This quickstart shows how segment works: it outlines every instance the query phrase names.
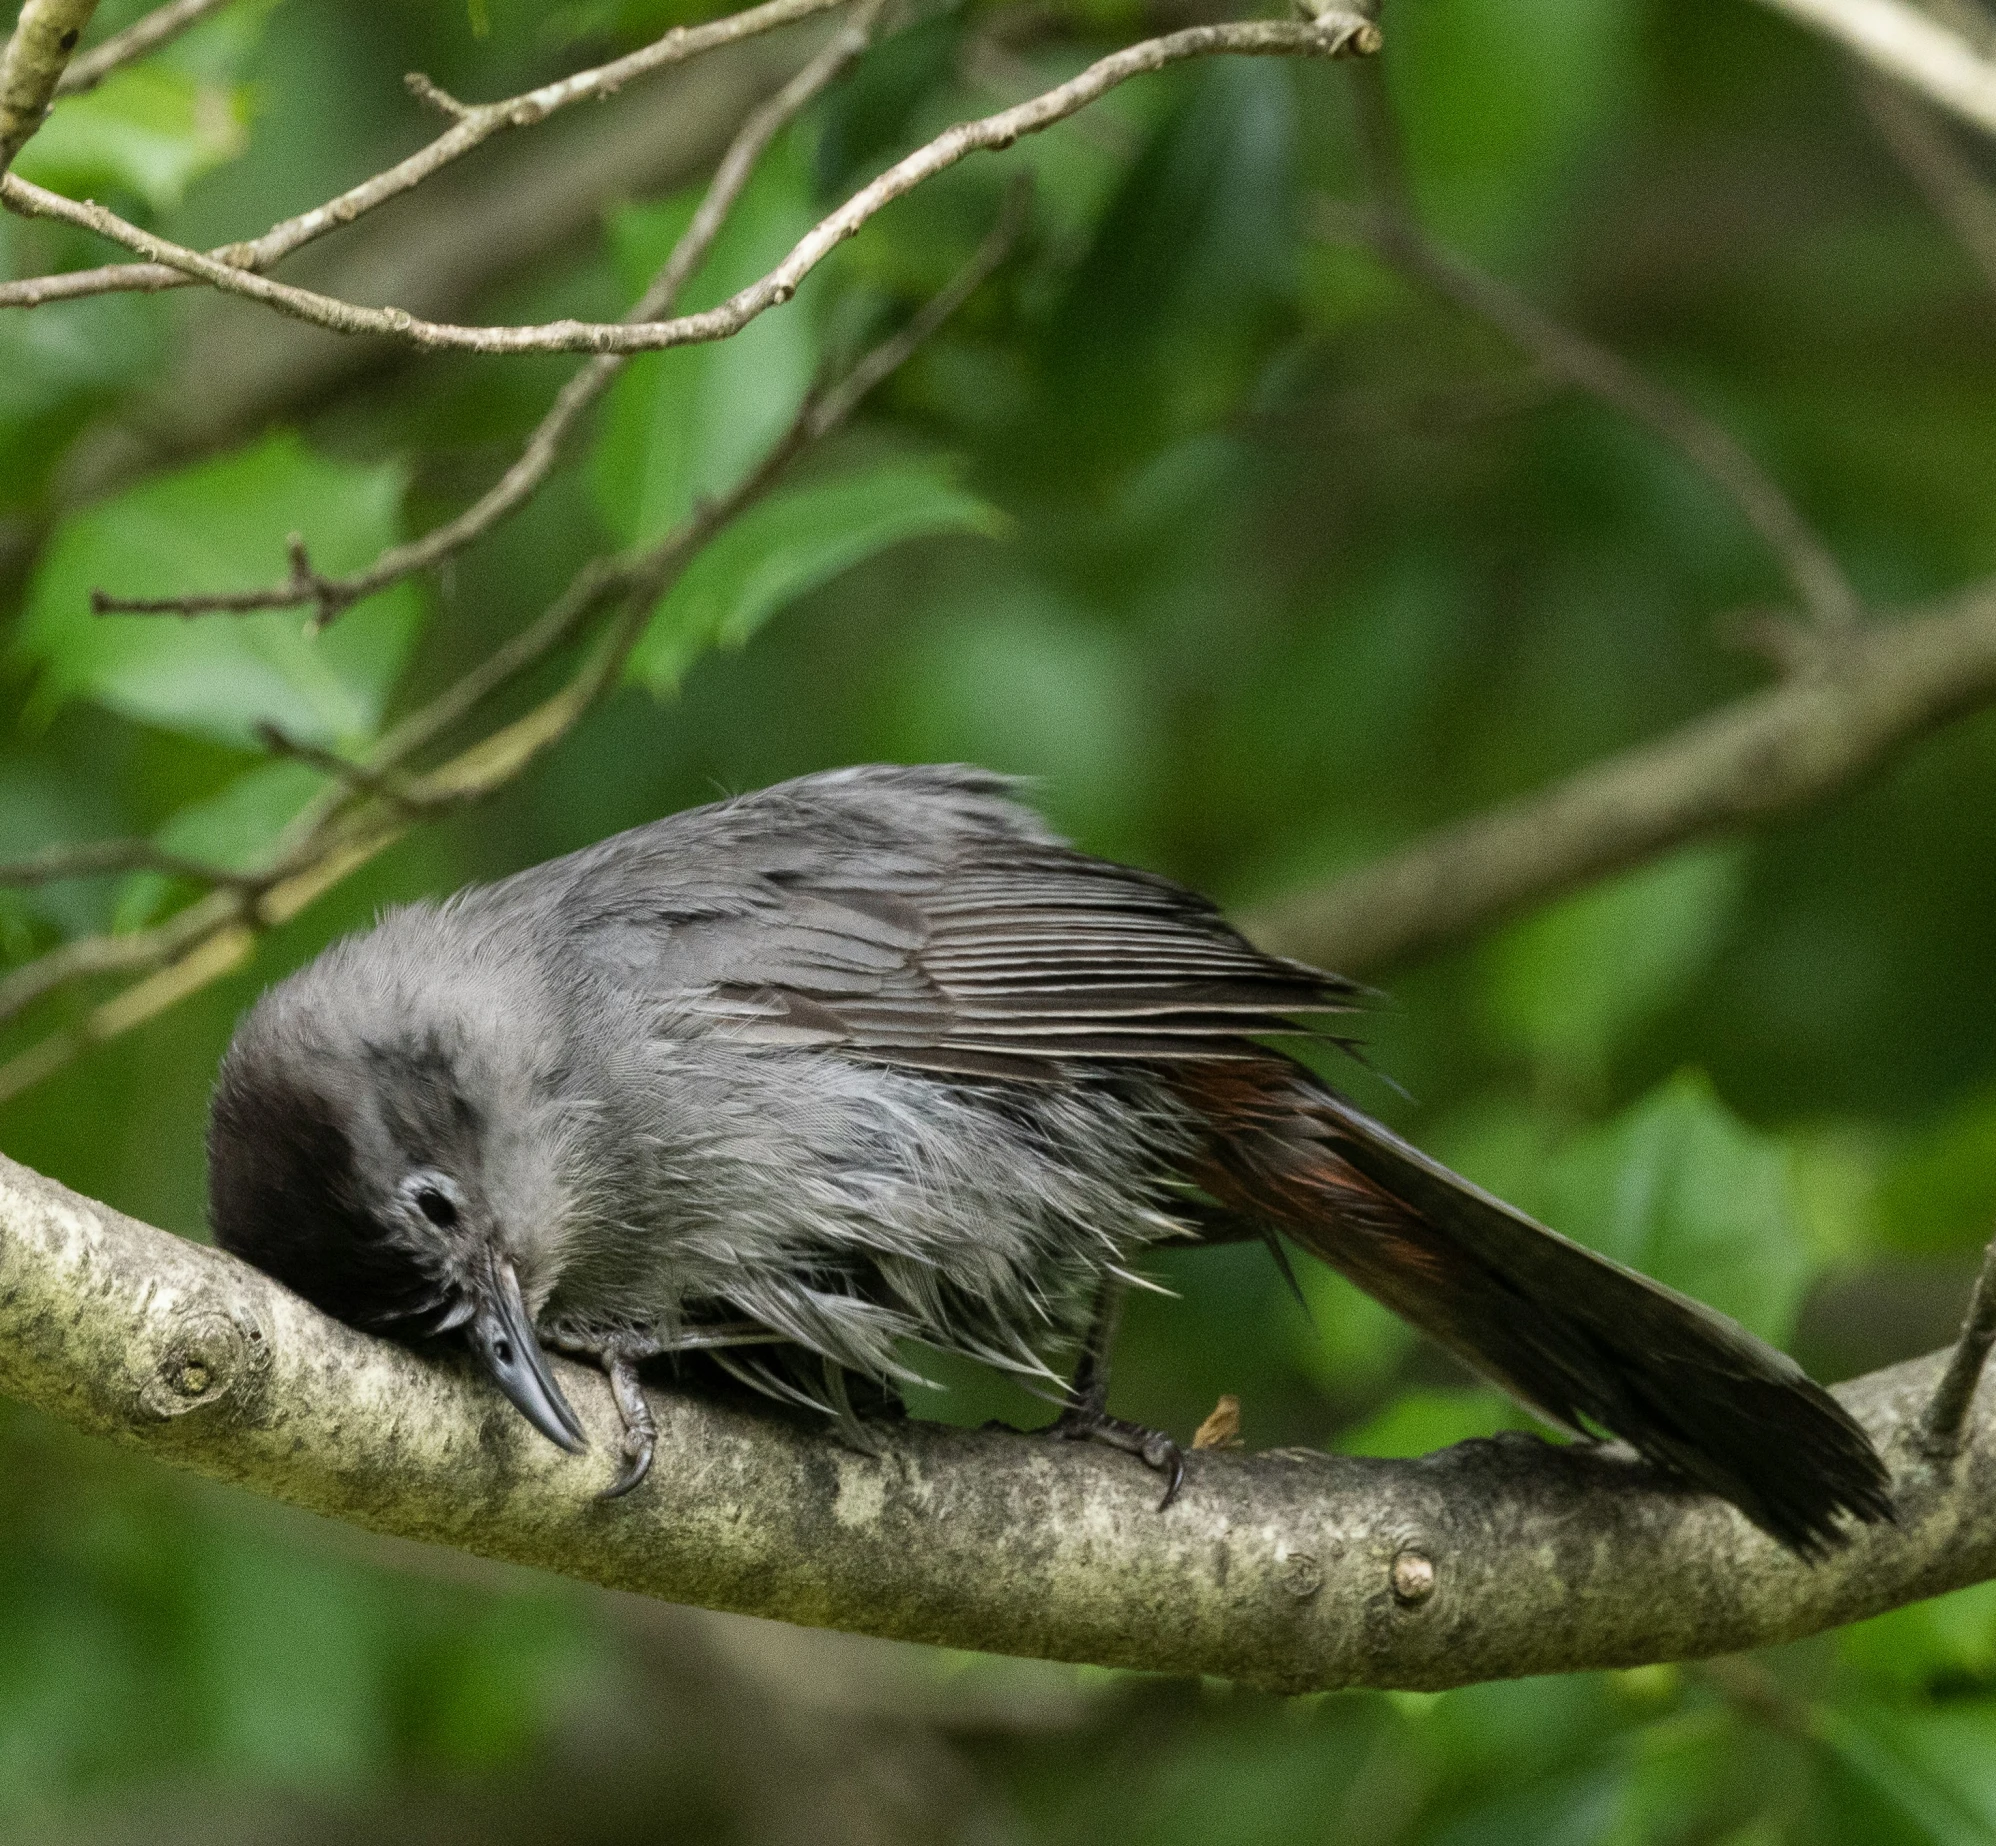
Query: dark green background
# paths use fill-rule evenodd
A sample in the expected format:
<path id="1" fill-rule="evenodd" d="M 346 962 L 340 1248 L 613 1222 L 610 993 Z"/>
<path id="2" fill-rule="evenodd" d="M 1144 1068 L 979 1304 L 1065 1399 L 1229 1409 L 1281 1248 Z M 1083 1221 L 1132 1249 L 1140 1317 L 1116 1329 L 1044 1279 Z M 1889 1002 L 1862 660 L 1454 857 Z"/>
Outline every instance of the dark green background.
<path id="1" fill-rule="evenodd" d="M 1087 847 L 1171 872 L 1245 910 L 1764 685 L 1766 664 L 1725 644 L 1728 618 L 1783 602 L 1784 579 L 1731 505 L 1669 449 L 1377 264 L 1302 235 L 1310 193 L 1359 194 L 1348 71 L 1225 61 L 1151 77 L 1038 143 L 967 164 L 872 225 L 738 363 L 707 352 L 644 362 L 538 502 L 440 578 L 354 618 L 343 671 L 394 714 L 532 616 L 586 556 L 647 531 L 738 465 L 782 409 L 730 394 L 810 371 L 938 286 L 984 234 L 1015 171 L 1039 179 L 1026 248 L 803 477 L 875 519 L 883 548 L 724 644 L 728 601 L 671 617 L 652 670 L 490 807 L 407 840 L 262 946 L 252 968 L 0 1109 L 5 1150 L 123 1209 L 200 1236 L 205 1092 L 234 1017 L 258 988 L 385 904 L 509 870 L 714 793 L 853 760 L 966 759 L 1031 776 L 1053 818 Z M 1996 1594 L 1976 1590 L 1723 1672 L 1671 1668 L 1417 1696 L 1264 1700 L 1213 1686 L 923 1654 L 682 1613 L 396 1549 L 172 1476 L 0 1405 L 0 1834 L 7 1837 L 1388 1842 L 1972 1841 L 1996 1837 Z M 1943 1340 L 1996 1214 L 1996 720 L 1968 718 L 1828 810 L 1677 856 L 1413 969 L 1364 1026 L 1381 1079 L 1348 1071 L 1359 1098 L 1550 1221 L 1727 1307 L 1834 1378 Z M 1996 569 L 1996 300 L 1885 152 L 1839 59 L 1748 0 L 1389 0 L 1385 69 L 1433 231 L 1716 417 L 1782 481 L 1886 620 Z M 183 588 L 160 532 L 193 533 L 245 583 L 277 577 L 292 524 L 336 567 L 458 509 L 501 469 L 569 362 L 451 359 L 401 365 L 86 508 L 75 489 L 107 428 L 146 419 L 204 307 L 190 297 L 133 297 L 0 317 L 0 532 L 8 541 L 0 851 L 176 826 L 212 853 L 252 851 L 286 789 L 241 782 L 254 703 L 220 656 L 136 717 L 75 611 L 84 588 Z M 564 7 L 286 3 L 234 9 L 174 52 L 164 95 L 113 96 L 22 165 L 199 244 L 246 234 L 399 156 L 432 129 L 399 87 L 406 68 L 483 99 L 639 42 L 673 17 L 653 0 Z M 1161 1258 L 1122 1341 L 1115 1407 L 1186 1435 L 1224 1390 L 1241 1395 L 1246 1440 L 1413 1452 L 1505 1423 L 1502 1402 L 1336 1283 L 1308 1275 L 1309 1320 L 1256 1250 Z M 962 48 L 995 14 L 942 10 L 885 46 L 784 144 L 695 297 L 710 300 L 901 146 L 1008 100 L 963 79 Z M 621 311 L 678 219 L 642 205 L 486 301 L 493 319 Z M 1014 51 L 1026 84 L 1184 16 L 1089 0 L 1042 14 Z M 105 881 L 0 900 L 10 958 L 174 898 Z M 14 274 L 102 259 L 67 233 L 0 225 Z M 954 1370 L 920 1411 L 969 1421 L 1034 1406 Z M 380 715 L 368 706 L 325 731 L 358 744 Z"/>

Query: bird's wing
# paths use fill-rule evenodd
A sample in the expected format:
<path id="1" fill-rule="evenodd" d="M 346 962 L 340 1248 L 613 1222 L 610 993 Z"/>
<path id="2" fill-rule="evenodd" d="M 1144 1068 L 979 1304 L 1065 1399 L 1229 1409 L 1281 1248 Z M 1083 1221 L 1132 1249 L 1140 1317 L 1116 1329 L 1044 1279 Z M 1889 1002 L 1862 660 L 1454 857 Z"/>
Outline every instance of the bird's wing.
<path id="1" fill-rule="evenodd" d="M 1350 1009 L 1359 990 L 1337 977 L 1254 949 L 1202 897 L 1166 879 L 1085 856 L 1054 840 L 998 779 L 959 770 L 877 770 L 806 779 L 672 820 L 593 850 L 601 861 L 568 890 L 566 914 L 592 916 L 593 955 L 620 982 L 747 1043 L 824 1046 L 905 1065 L 969 1075 L 1030 1076 L 1075 1059 L 1179 1059 L 1241 1056 L 1250 1036 L 1298 1032 L 1297 1017 Z"/>

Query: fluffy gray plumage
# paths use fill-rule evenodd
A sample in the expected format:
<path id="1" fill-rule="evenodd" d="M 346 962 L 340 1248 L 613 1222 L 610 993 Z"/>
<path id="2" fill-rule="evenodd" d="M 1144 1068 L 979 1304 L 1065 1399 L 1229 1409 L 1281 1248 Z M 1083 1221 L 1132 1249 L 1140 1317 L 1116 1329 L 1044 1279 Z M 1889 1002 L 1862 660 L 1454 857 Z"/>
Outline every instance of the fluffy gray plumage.
<path id="1" fill-rule="evenodd" d="M 702 1348 L 759 1389 L 829 1409 L 857 1437 L 846 1380 L 906 1380 L 914 1341 L 1055 1382 L 1047 1361 L 1082 1330 L 1100 1286 L 1197 1212 L 1203 1233 L 1287 1234 L 1555 1420 L 1622 1434 L 1660 1465 L 1719 1492 L 1799 1551 L 1836 1543 L 1841 1516 L 1889 1517 L 1885 1472 L 1862 1431 L 1796 1365 L 1730 1321 L 1555 1234 L 1430 1161 L 1264 1042 L 1351 1003 L 1348 982 L 1255 950 L 1190 890 L 1068 849 L 988 774 L 963 768 L 867 768 L 813 776 L 660 821 L 445 903 L 398 910 L 270 991 L 246 1019 L 224 1063 L 210 1125 L 211 1204 L 218 1239 L 352 1324 L 410 1337 L 462 1337 L 536 1428 L 570 1448 L 583 1437 L 540 1352 L 543 1341 L 602 1360 L 627 1423 L 627 1489 L 650 1459 L 649 1417 L 630 1366 L 656 1354 Z M 1178 1476 L 1169 1440 L 1105 1416 L 1093 1357 L 1068 1427 L 1128 1447 Z"/>
<path id="2" fill-rule="evenodd" d="M 366 1176 L 439 1162 L 438 1143 L 464 1150 L 448 1163 L 516 1270 L 527 1306 L 548 1342 L 576 1351 L 673 1351 L 708 1327 L 750 1323 L 823 1362 L 814 1368 L 771 1345 L 720 1345 L 715 1357 L 760 1388 L 843 1410 L 845 1370 L 881 1381 L 910 1377 L 906 1340 L 1053 1380 L 1046 1359 L 1081 1330 L 1096 1282 L 1178 1228 L 1176 1170 L 1196 1138 L 1184 1105 L 1127 1057 L 1165 1042 L 1226 1056 L 1245 1023 L 1291 1030 L 1280 1009 L 1327 1003 L 1326 978 L 1258 955 L 1177 886 L 1068 853 L 996 778 L 975 770 L 866 768 L 818 776 L 643 827 L 493 886 L 395 911 L 268 993 L 245 1022 L 222 1075 L 217 1153 L 270 1137 L 271 1096 L 330 1100 Z M 412 1224 L 406 1254 L 434 1271 L 435 1288 L 375 1309 L 324 1281 L 336 1312 L 391 1328 L 441 1327 L 467 1292 L 438 1239 Z M 257 1256 L 249 1185 L 220 1174 L 219 1228 Z"/>

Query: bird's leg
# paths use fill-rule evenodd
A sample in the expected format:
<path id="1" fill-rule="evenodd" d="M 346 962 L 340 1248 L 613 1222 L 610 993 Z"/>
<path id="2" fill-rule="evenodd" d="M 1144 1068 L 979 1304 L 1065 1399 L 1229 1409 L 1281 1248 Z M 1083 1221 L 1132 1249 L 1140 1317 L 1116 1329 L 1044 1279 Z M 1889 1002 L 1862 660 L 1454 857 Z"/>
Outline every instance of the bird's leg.
<path id="1" fill-rule="evenodd" d="M 614 1482 L 598 1496 L 605 1500 L 621 1497 L 636 1488 L 648 1475 L 656 1444 L 656 1425 L 639 1383 L 638 1365 L 666 1354 L 735 1345 L 780 1343 L 782 1337 L 752 1322 L 741 1320 L 682 1327 L 665 1339 L 624 1330 L 609 1335 L 594 1329 L 556 1326 L 543 1330 L 544 1342 L 553 1349 L 595 1361 L 605 1373 L 625 1430 L 621 1445 L 624 1465 Z"/>
<path id="2" fill-rule="evenodd" d="M 621 1446 L 625 1464 L 614 1481 L 597 1496 L 603 1501 L 619 1498 L 636 1488 L 647 1476 L 652 1463 L 657 1437 L 656 1426 L 639 1381 L 636 1357 L 620 1348 L 607 1350 L 600 1356 L 625 1430 Z"/>
<path id="3" fill-rule="evenodd" d="M 1106 1413 L 1109 1357 L 1120 1314 L 1123 1285 L 1114 1276 L 1105 1276 L 1098 1288 L 1089 1329 L 1069 1387 L 1066 1405 L 1051 1428 L 1058 1439 L 1094 1441 L 1136 1456 L 1167 1481 L 1157 1510 L 1164 1511 L 1177 1495 L 1184 1477 L 1184 1459 L 1179 1445 L 1167 1434 Z"/>

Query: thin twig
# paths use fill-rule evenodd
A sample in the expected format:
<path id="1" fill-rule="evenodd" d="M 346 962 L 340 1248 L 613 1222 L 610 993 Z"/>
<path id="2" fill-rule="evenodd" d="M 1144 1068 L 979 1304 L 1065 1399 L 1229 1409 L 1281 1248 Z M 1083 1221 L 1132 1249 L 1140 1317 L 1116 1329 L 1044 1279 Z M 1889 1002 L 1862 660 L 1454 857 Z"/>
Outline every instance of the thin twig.
<path id="1" fill-rule="evenodd" d="M 95 11 L 97 0 L 24 0 L 13 32 L 0 55 L 0 175 L 45 120 L 50 103 L 81 36 Z"/>
<path id="2" fill-rule="evenodd" d="M 1360 113 L 1361 138 L 1378 204 L 1371 209 L 1353 209 L 1321 196 L 1312 201 L 1312 229 L 1327 242 L 1358 242 L 1495 328 L 1542 367 L 1647 427 L 1672 446 L 1727 496 L 1769 547 L 1819 628 L 1838 633 L 1851 629 L 1862 617 L 1862 602 L 1835 558 L 1777 484 L 1727 431 L 1607 348 L 1551 318 L 1510 287 L 1447 251 L 1426 232 L 1416 216 L 1397 130 L 1377 68 L 1368 68 L 1353 86 Z"/>
<path id="3" fill-rule="evenodd" d="M 93 936 L 67 943 L 0 977 L 0 1025 L 12 1020 L 29 1006 L 73 981 L 105 975 L 145 972 L 157 968 L 243 917 L 248 907 L 246 894 L 234 888 L 215 891 L 148 929 L 116 935 Z"/>
<path id="4" fill-rule="evenodd" d="M 427 794 L 410 787 L 403 778 L 381 772 L 324 748 L 291 736 L 274 722 L 264 721 L 255 727 L 259 740 L 272 756 L 314 768 L 348 790 L 371 797 L 393 811 L 414 819 L 456 804 L 456 798 L 447 795 Z M 270 883 L 267 873 L 262 882 Z"/>
<path id="5" fill-rule="evenodd" d="M 563 736 L 615 685 L 658 600 L 704 544 L 769 489 L 802 451 L 829 435 L 860 401 L 849 381 L 878 385 L 1003 260 L 1024 219 L 1016 199 L 962 273 L 904 327 L 864 356 L 841 383 L 810 399 L 757 466 L 727 494 L 700 504 L 668 537 L 631 559 L 594 561 L 538 622 L 389 734 L 358 770 L 342 760 L 334 773 L 347 777 L 295 822 L 270 864 L 246 876 L 240 889 L 216 891 L 149 930 L 70 943 L 0 979 L 0 1024 L 72 980 L 112 973 L 139 973 L 148 977 L 101 1004 L 84 1022 L 30 1046 L 0 1070 L 0 1102 L 36 1083 L 94 1044 L 116 1037 L 241 964 L 260 932 L 291 918 L 431 812 L 481 799 L 510 783 Z M 568 683 L 533 710 L 424 774 L 390 779 L 389 772 L 458 723 L 523 671 L 577 636 L 606 606 L 616 613 Z"/>
<path id="6" fill-rule="evenodd" d="M 1996 291 L 1996 191 L 1959 150 L 1944 125 L 1917 101 L 1881 82 L 1867 78 L 1859 83 L 1859 93 L 1867 113 L 1888 148 L 1952 232 L 1992 288 Z"/>
<path id="7" fill-rule="evenodd" d="M 262 271 L 294 251 L 408 191 L 504 130 L 535 125 L 581 101 L 608 98 L 633 81 L 834 8 L 844 0 L 766 0 L 761 4 L 698 26 L 676 26 L 651 43 L 604 65 L 576 73 L 508 99 L 471 107 L 444 133 L 412 155 L 316 207 L 277 224 L 255 239 L 220 247 L 199 259 L 244 273 Z M 141 264 L 120 264 L 0 285 L 0 306 L 33 307 L 49 301 L 110 292 L 147 291 L 178 287 L 202 278 L 183 263 L 152 260 Z M 17 199 L 0 201 L 20 210 Z"/>
<path id="8" fill-rule="evenodd" d="M 565 321 L 534 325 L 470 326 L 428 321 L 398 308 L 368 308 L 271 279 L 248 268 L 169 242 L 92 203 L 70 200 L 9 175 L 0 179 L 0 202 L 28 217 L 46 217 L 95 232 L 148 258 L 307 322 L 343 334 L 379 334 L 423 349 L 502 354 L 545 352 L 633 353 L 730 338 L 765 311 L 789 301 L 804 278 L 837 246 L 895 200 L 977 151 L 1001 149 L 1067 118 L 1124 82 L 1183 61 L 1215 55 L 1342 57 L 1370 52 L 1380 45 L 1378 28 L 1362 18 L 1334 16 L 1322 22 L 1247 21 L 1195 27 L 1135 44 L 1100 60 L 1071 80 L 1018 107 L 953 127 L 899 161 L 814 227 L 775 268 L 712 310 L 642 323 Z"/>
<path id="9" fill-rule="evenodd" d="M 1985 1256 L 1957 1342 L 1919 1422 L 1916 1443 L 1928 1457 L 1943 1462 L 1959 1452 L 1967 1418 L 1991 1348 L 1996 1345 L 1996 1243 L 1992 1243 Z"/>
<path id="10" fill-rule="evenodd" d="M 489 531 L 533 494 L 552 471 L 569 434 L 630 361 L 627 355 L 598 355 L 572 376 L 503 476 L 463 512 L 415 540 L 386 548 L 363 570 L 338 578 L 311 572 L 294 540 L 291 576 L 284 585 L 241 593 L 126 599 L 92 592 L 95 612 L 142 614 L 246 613 L 309 604 L 315 606 L 314 627 L 322 629 L 347 609 L 417 571 L 435 566 Z M 775 138 L 867 49 L 885 0 L 865 0 L 852 19 L 787 85 L 749 116 L 724 155 L 694 216 L 626 320 L 646 321 L 668 312 L 706 256 L 761 158 Z"/>
<path id="11" fill-rule="evenodd" d="M 118 68 L 144 57 L 208 15 L 229 4 L 231 0 L 170 0 L 77 58 L 67 67 L 55 89 L 56 97 L 69 97 L 92 89 Z"/>
<path id="12" fill-rule="evenodd" d="M 250 875 L 222 866 L 173 853 L 144 840 L 111 840 L 52 850 L 12 864 L 0 864 L 0 887 L 31 887 L 116 874 L 143 871 L 220 886 L 248 886 L 255 882 Z"/>
<path id="13" fill-rule="evenodd" d="M 216 613 L 245 614 L 308 603 L 317 605 L 314 627 L 322 627 L 356 598 L 344 595 L 342 581 L 325 577 L 312 566 L 303 536 L 293 532 L 285 540 L 290 572 L 283 590 L 203 593 L 155 598 L 126 598 L 93 589 L 88 600 L 95 615 L 166 614 L 188 617 Z"/>
<path id="14" fill-rule="evenodd" d="M 1417 226 L 1392 211 L 1356 212 L 1319 200 L 1313 213 L 1314 228 L 1326 241 L 1362 242 L 1466 311 L 1494 327 L 1551 374 L 1586 391 L 1661 436 L 1730 499 L 1776 557 L 1797 595 L 1822 629 L 1847 629 L 1862 618 L 1862 603 L 1836 560 L 1773 480 L 1734 438 L 1680 397 L 1638 371 L 1616 353 L 1552 319 L 1504 283 L 1447 252 Z"/>

